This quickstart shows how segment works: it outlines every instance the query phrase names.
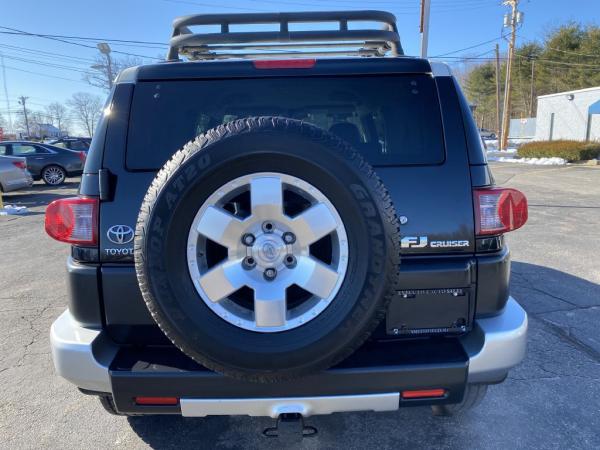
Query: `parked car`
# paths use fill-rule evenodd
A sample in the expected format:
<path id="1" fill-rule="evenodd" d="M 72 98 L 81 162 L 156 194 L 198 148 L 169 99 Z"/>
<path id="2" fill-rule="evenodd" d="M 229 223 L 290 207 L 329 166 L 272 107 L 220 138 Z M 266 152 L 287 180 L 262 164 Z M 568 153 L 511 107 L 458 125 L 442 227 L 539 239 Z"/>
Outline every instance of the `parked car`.
<path id="1" fill-rule="evenodd" d="M 26 157 L 28 169 L 35 180 L 42 179 L 46 184 L 55 186 L 64 183 L 66 177 L 76 176 L 81 175 L 86 157 L 86 153 L 82 151 L 74 151 L 46 144 L 27 141 L 4 141 L 0 143 L 0 155 Z"/>
<path id="2" fill-rule="evenodd" d="M 47 141 L 47 145 L 48 144 L 59 147 L 66 148 L 71 150 L 88 152 L 91 142 L 91 138 L 75 137 L 63 137 L 65 138 L 54 139 Z"/>
<path id="3" fill-rule="evenodd" d="M 495 132 L 494 131 L 483 128 L 480 128 L 479 131 L 480 134 L 483 139 L 487 139 L 492 140 L 497 138 L 497 136 Z"/>
<path id="4" fill-rule="evenodd" d="M 0 155 L 0 191 L 7 192 L 29 187 L 34 183 L 31 175 L 27 169 L 27 163 L 25 158 Z"/>
<path id="5" fill-rule="evenodd" d="M 99 121 L 98 138 L 91 147 L 79 196 L 53 202 L 45 212 L 48 235 L 72 246 L 68 261 L 69 307 L 51 326 L 51 344 L 56 371 L 85 393 L 98 396 L 106 410 L 114 414 L 249 415 L 264 415 L 300 423 L 305 415 L 361 410 L 382 411 L 417 405 L 434 405 L 439 413 L 459 412 L 481 402 L 489 384 L 501 383 L 526 354 L 527 314 L 509 293 L 510 257 L 504 234 L 522 226 L 527 218 L 527 201 L 520 191 L 495 186 L 469 106 L 448 65 L 403 55 L 393 15 L 376 11 L 342 12 L 189 16 L 176 19 L 167 62 L 127 69 L 118 76 L 108 102 L 113 110 Z M 247 60 L 221 53 L 239 39 L 243 49 L 266 46 L 263 32 L 227 34 L 238 23 L 272 23 L 284 33 L 266 32 L 278 52 L 294 32 L 287 32 L 288 22 L 317 22 L 339 20 L 339 31 L 310 32 L 321 58 L 297 50 L 311 43 L 296 41 L 289 59 L 265 59 L 250 53 Z M 365 40 L 352 51 L 348 50 L 348 21 L 383 22 L 385 30 L 351 28 L 352 41 Z M 194 24 L 219 26 L 223 34 L 191 34 Z M 329 57 L 327 51 L 342 40 L 347 58 Z"/>

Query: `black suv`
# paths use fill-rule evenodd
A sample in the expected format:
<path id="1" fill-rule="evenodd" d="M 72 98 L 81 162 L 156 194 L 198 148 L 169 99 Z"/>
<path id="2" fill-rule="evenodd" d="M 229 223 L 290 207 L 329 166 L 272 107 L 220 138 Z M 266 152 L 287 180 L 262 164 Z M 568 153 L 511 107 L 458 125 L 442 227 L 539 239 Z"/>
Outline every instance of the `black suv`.
<path id="1" fill-rule="evenodd" d="M 116 81 L 89 151 L 78 197 L 54 201 L 46 212 L 46 228 L 50 236 L 73 245 L 68 261 L 69 307 L 52 325 L 51 340 L 56 371 L 86 393 L 99 396 L 104 406 L 114 414 L 261 415 L 300 421 L 301 416 L 360 410 L 384 411 L 412 405 L 432 405 L 442 414 L 472 406 L 482 399 L 489 384 L 501 382 L 525 354 L 527 314 L 509 294 L 509 252 L 502 235 L 525 224 L 528 202 L 519 191 L 495 187 L 469 106 L 446 65 L 403 56 L 393 15 L 379 11 L 346 12 L 188 16 L 176 20 L 167 62 L 124 70 Z M 230 32 L 231 24 L 276 23 L 280 31 Z M 307 22 L 334 22 L 339 30 L 291 31 Z M 350 21 L 383 22 L 384 29 L 348 29 Z M 222 33 L 193 33 L 191 26 L 220 25 Z"/>

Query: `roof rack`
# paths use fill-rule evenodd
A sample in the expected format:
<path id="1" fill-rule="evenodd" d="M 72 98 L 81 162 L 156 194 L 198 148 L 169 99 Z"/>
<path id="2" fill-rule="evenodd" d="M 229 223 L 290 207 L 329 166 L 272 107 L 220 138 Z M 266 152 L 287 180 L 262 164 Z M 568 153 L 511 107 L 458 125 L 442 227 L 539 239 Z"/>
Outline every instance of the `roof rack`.
<path id="1" fill-rule="evenodd" d="M 339 55 L 384 56 L 389 52 L 394 56 L 404 55 L 394 15 L 385 11 L 365 10 L 363 11 L 346 11 L 236 14 L 208 14 L 184 16 L 174 20 L 172 36 L 169 43 L 167 61 L 178 61 L 181 54 L 192 60 L 240 58 L 259 58 L 276 56 L 297 57 Z M 277 24 L 280 31 L 231 32 L 230 25 Z M 291 23 L 304 25 L 337 21 L 337 29 L 327 30 L 288 30 Z M 348 22 L 381 22 L 383 29 L 348 29 Z M 193 33 L 189 27 L 219 25 L 221 33 Z"/>

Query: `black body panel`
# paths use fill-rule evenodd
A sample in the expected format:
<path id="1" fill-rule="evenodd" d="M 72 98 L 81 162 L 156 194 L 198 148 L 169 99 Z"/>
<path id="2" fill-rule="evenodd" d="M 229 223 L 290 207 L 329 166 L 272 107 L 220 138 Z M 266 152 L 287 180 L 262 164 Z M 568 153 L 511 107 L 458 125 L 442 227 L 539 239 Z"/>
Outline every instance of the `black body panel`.
<path id="1" fill-rule="evenodd" d="M 400 406 L 415 406 L 429 404 L 457 403 L 462 400 L 467 374 L 468 358 L 458 339 L 420 339 L 405 342 L 367 343 L 340 364 L 328 370 L 296 380 L 272 383 L 258 383 L 239 381 L 205 369 L 173 347 L 122 348 L 111 365 L 110 374 L 114 399 L 118 410 L 122 412 L 166 413 L 180 414 L 179 406 L 168 407 L 139 406 L 134 403 L 135 396 L 170 396 L 188 398 L 263 398 L 367 394 L 397 392 L 412 389 L 443 388 L 448 392 L 444 398 L 416 400 L 400 400 Z"/>
<path id="2" fill-rule="evenodd" d="M 417 292 L 418 300 L 422 300 L 419 310 L 423 317 L 415 316 L 414 327 L 407 321 L 408 329 L 444 328 L 446 320 L 443 316 L 429 313 L 427 305 L 434 307 L 443 307 L 444 302 L 456 300 L 461 312 L 457 317 L 446 317 L 451 323 L 462 316 L 466 319 L 465 330 L 459 327 L 447 332 L 464 332 L 469 330 L 474 317 L 496 314 L 502 310 L 508 298 L 509 264 L 509 252 L 505 251 L 477 257 L 467 256 L 427 257 L 407 256 L 403 258 L 400 269 L 403 275 L 399 288 L 399 296 L 408 291 L 446 290 L 448 292 Z M 167 342 L 155 323 L 147 309 L 139 289 L 134 267 L 130 265 L 104 264 L 100 270 L 106 324 L 109 335 L 119 344 L 162 344 Z M 375 337 L 387 339 L 384 329 Z M 454 307 L 449 309 L 448 314 L 454 315 L 456 311 Z M 390 305 L 390 309 L 395 307 L 396 299 Z M 484 276 L 484 283 L 476 283 Z M 453 291 L 459 292 L 458 296 L 453 296 Z"/>
<path id="3" fill-rule="evenodd" d="M 299 71 L 304 75 L 365 75 L 399 73 L 431 73 L 431 67 L 428 60 L 413 58 L 335 58 L 331 59 L 319 59 L 313 68 L 299 69 L 256 69 L 250 60 L 188 62 L 184 64 L 178 63 L 166 63 L 143 66 L 136 68 L 135 77 L 130 80 L 124 80 L 122 76 L 116 81 L 132 81 L 179 80 L 209 78 L 273 77 L 288 76 L 299 76 Z"/>
<path id="4" fill-rule="evenodd" d="M 506 245 L 500 252 L 490 255 L 477 257 L 477 275 L 478 279 L 477 290 L 477 317 L 483 317 L 496 315 L 503 310 L 507 302 L 509 295 L 510 267 L 510 252 Z"/>
<path id="5" fill-rule="evenodd" d="M 103 321 L 103 313 L 101 309 L 102 302 L 100 286 L 98 282 L 99 278 L 99 267 L 95 265 L 77 263 L 71 256 L 67 259 L 68 303 L 68 308 L 75 319 L 82 325 L 86 327 L 97 328 L 101 328 Z"/>

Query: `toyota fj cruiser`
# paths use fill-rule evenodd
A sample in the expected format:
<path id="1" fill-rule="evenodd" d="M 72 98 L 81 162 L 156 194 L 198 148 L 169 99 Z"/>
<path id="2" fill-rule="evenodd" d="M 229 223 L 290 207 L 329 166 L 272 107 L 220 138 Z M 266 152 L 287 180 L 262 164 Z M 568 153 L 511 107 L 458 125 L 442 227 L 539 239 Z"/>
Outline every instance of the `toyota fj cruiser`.
<path id="1" fill-rule="evenodd" d="M 527 314 L 509 294 L 509 251 L 502 235 L 523 225 L 527 218 L 527 199 L 517 190 L 495 187 L 469 106 L 446 65 L 403 55 L 393 15 L 376 11 L 271 14 L 196 15 L 176 19 L 167 62 L 127 69 L 117 77 L 89 152 L 78 197 L 54 201 L 46 211 L 46 230 L 53 238 L 72 244 L 68 263 L 68 308 L 51 327 L 52 352 L 57 372 L 87 394 L 98 395 L 106 409 L 114 414 L 263 415 L 294 422 L 307 415 L 360 410 L 385 411 L 413 405 L 432 405 L 442 414 L 473 406 L 484 396 L 488 385 L 501 382 L 525 354 Z M 247 31 L 247 24 L 276 24 L 276 31 Z M 304 29 L 308 22 L 328 22 L 334 29 Z M 218 34 L 193 27 L 220 26 Z M 382 22 L 383 29 L 355 25 Z"/>

